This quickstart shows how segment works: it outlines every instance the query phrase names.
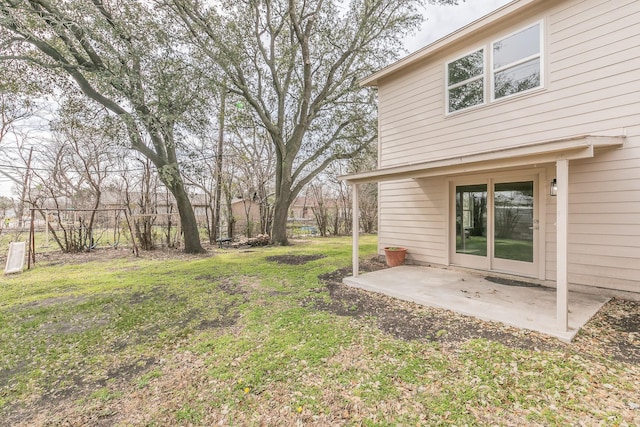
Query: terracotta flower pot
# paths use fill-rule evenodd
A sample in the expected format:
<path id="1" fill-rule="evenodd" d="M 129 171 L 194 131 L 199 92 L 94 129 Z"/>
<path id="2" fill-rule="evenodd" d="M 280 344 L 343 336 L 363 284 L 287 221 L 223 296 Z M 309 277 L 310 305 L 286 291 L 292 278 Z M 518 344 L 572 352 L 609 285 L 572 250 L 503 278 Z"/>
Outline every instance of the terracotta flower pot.
<path id="1" fill-rule="evenodd" d="M 385 252 L 386 262 L 389 267 L 394 267 L 399 266 L 403 264 L 405 260 L 407 249 L 403 247 L 385 247 L 384 250 Z"/>

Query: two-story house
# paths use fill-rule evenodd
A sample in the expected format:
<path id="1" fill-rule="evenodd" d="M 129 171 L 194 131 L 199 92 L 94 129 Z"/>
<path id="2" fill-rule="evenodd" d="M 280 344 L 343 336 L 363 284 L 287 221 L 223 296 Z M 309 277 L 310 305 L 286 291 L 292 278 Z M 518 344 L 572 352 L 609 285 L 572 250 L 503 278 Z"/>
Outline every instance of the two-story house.
<path id="1" fill-rule="evenodd" d="M 558 312 L 565 312 L 568 283 L 640 293 L 640 0 L 517 0 L 364 79 L 362 85 L 379 88 L 379 169 L 344 177 L 357 191 L 358 183 L 379 182 L 379 246 L 406 246 L 410 263 L 454 266 L 508 273 L 556 282 L 558 290 Z M 354 233 L 354 275 L 357 275 L 357 237 Z"/>

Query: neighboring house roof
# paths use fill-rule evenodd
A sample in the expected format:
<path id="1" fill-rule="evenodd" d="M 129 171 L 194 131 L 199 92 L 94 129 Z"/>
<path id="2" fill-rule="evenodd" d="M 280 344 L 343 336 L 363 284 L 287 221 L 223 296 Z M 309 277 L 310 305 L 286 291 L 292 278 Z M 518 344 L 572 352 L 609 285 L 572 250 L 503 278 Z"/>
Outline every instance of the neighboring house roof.
<path id="1" fill-rule="evenodd" d="M 515 0 L 446 36 L 422 48 L 402 59 L 384 68 L 359 82 L 361 86 L 378 86 L 380 80 L 403 69 L 420 61 L 424 60 L 449 47 L 463 43 L 467 39 L 477 34 L 494 26 L 508 17 L 512 17 L 545 2 L 545 0 Z"/>
<path id="2" fill-rule="evenodd" d="M 205 194 L 201 193 L 196 193 L 198 194 L 189 194 L 189 198 L 192 204 L 192 206 L 208 206 L 212 204 L 210 200 Z"/>

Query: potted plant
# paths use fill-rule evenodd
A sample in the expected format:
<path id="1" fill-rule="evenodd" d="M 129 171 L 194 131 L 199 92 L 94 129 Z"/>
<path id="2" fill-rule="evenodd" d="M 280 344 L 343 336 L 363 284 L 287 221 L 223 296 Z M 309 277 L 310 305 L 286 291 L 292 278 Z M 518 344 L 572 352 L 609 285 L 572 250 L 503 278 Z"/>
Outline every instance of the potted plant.
<path id="1" fill-rule="evenodd" d="M 390 246 L 384 248 L 386 260 L 387 265 L 390 267 L 395 267 L 403 264 L 405 260 L 407 249 L 403 247 L 394 246 Z"/>

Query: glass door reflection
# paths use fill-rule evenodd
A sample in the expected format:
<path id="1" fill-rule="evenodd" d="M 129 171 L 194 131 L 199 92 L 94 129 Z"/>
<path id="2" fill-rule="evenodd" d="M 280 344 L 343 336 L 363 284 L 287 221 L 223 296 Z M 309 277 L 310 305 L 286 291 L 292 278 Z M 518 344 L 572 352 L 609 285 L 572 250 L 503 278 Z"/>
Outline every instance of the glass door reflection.
<path id="1" fill-rule="evenodd" d="M 534 190 L 533 181 L 496 183 L 494 187 L 494 258 L 528 262 L 533 262 L 534 230 Z"/>
<path id="2" fill-rule="evenodd" d="M 456 186 L 456 253 L 487 257 L 487 184 L 476 185 Z"/>

